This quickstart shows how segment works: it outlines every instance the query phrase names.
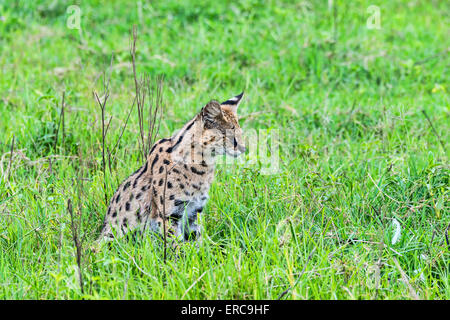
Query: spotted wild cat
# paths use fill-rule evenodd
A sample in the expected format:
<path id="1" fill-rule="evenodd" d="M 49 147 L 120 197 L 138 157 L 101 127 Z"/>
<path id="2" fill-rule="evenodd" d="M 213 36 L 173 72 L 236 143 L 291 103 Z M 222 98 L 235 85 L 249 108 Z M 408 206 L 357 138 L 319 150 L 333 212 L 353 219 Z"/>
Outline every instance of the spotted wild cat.
<path id="1" fill-rule="evenodd" d="M 112 198 L 105 217 L 100 239 L 111 239 L 115 236 L 121 236 L 131 230 L 147 230 L 162 234 L 163 225 L 167 235 L 184 241 L 200 239 L 201 227 L 198 222 L 198 216 L 202 211 L 207 201 L 209 189 L 214 177 L 216 156 L 225 154 L 236 157 L 245 151 L 241 129 L 238 123 L 237 110 L 243 96 L 242 93 L 222 103 L 212 100 L 191 120 L 177 133 L 170 138 L 161 139 L 155 143 L 150 152 L 144 165 L 127 178 L 119 187 Z"/>

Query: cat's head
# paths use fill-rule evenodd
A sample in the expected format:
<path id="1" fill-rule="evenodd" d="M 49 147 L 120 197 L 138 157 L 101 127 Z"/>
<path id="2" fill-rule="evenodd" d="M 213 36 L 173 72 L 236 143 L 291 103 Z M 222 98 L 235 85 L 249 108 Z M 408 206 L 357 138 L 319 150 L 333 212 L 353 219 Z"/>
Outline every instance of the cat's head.
<path id="1" fill-rule="evenodd" d="M 241 127 L 239 126 L 237 113 L 238 107 L 242 99 L 244 93 L 242 93 L 224 102 L 220 103 L 214 100 L 211 101 L 203 107 L 199 115 L 203 125 L 202 140 L 203 148 L 211 151 L 213 155 L 221 155 L 225 154 L 236 157 L 243 153 L 246 150 Z"/>

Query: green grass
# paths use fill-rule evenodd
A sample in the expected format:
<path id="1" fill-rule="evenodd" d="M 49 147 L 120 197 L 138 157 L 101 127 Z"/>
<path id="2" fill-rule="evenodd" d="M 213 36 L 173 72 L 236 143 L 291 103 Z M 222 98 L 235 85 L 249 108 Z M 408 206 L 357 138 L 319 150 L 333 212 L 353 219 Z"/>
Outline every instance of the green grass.
<path id="1" fill-rule="evenodd" d="M 449 119 L 449 3 L 445 1 L 333 1 L 334 7 L 328 8 L 329 1 L 267 2 L 249 0 L 232 3 L 193 1 L 142 1 L 141 9 L 127 1 L 82 1 L 81 31 L 67 28 L 67 7 L 79 1 L 0 1 L 0 243 L 0 299 L 92 299 L 274 299 L 295 283 L 284 299 L 411 299 L 414 291 L 421 299 L 450 299 L 449 248 L 444 235 L 450 221 L 448 145 Z M 242 129 L 280 130 L 280 173 L 273 175 L 260 174 L 264 164 L 219 166 L 204 216 L 205 238 L 199 249 L 187 243 L 164 263 L 161 244 L 149 237 L 137 243 L 121 240 L 108 249 L 95 254 L 88 250 L 97 237 L 106 208 L 103 186 L 105 177 L 109 197 L 121 181 L 140 166 L 137 113 L 133 113 L 118 149 L 117 160 L 112 163 L 112 174 L 103 175 L 101 167 L 101 116 L 91 91 L 103 92 L 100 74 L 109 68 L 112 52 L 111 93 L 107 108 L 107 119 L 112 116 L 107 145 L 112 147 L 119 135 L 135 93 L 129 53 L 129 36 L 133 23 L 138 26 L 137 62 L 138 74 L 165 75 L 165 98 L 167 108 L 159 136 L 165 137 L 184 124 L 211 99 L 224 100 L 245 90 L 246 96 L 240 108 Z M 80 288 L 66 200 L 73 200 L 76 216 L 81 212 L 80 236 L 85 239 L 82 262 L 84 293 Z M 368 6 L 377 4 L 381 11 L 381 29 L 367 29 Z M 58 145 L 54 148 L 63 90 L 66 104 L 64 144 L 60 127 Z M 401 224 L 401 238 L 393 245 L 394 218 Z M 403 282 L 396 260 L 407 277 L 410 288 Z M 8 171 L 13 136 L 15 155 Z"/>

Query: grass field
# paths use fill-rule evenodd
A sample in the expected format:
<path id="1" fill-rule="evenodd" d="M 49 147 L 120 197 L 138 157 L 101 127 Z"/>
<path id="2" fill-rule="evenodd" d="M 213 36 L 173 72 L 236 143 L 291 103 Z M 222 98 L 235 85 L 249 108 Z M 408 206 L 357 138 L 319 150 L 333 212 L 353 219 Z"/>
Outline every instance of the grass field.
<path id="1" fill-rule="evenodd" d="M 283 299 L 450 299 L 448 226 L 450 222 L 448 143 L 449 124 L 450 8 L 449 1 L 244 1 L 225 3 L 221 1 L 137 1 L 0 1 L 0 299 L 276 299 L 286 290 Z M 218 168 L 204 216 L 205 236 L 200 247 L 186 243 L 177 255 L 170 254 L 164 263 L 161 243 L 149 236 L 138 242 L 123 240 L 113 242 L 112 248 L 93 253 L 90 248 L 99 234 L 106 208 L 104 192 L 110 197 L 121 181 L 143 164 L 139 151 L 137 113 L 133 112 L 119 144 L 111 172 L 102 173 L 102 115 L 92 92 L 103 93 L 102 73 L 111 74 L 110 92 L 105 118 L 111 119 L 106 146 L 112 149 L 120 135 L 135 94 L 129 47 L 132 25 L 138 29 L 137 74 L 164 75 L 164 98 L 167 105 L 159 135 L 166 138 L 190 119 L 211 99 L 225 100 L 245 90 L 246 95 L 240 107 L 242 129 L 271 133 L 278 129 L 280 137 L 280 168 L 277 174 L 265 175 L 260 172 L 267 163 L 223 165 Z M 69 199 L 73 202 L 75 221 L 79 221 L 81 284 L 67 203 Z M 72 5 L 80 7 L 80 29 L 72 28 L 77 14 L 67 9 Z M 374 19 L 371 5 L 379 8 L 380 25 L 373 27 Z M 64 126 L 60 115 L 64 91 Z"/>

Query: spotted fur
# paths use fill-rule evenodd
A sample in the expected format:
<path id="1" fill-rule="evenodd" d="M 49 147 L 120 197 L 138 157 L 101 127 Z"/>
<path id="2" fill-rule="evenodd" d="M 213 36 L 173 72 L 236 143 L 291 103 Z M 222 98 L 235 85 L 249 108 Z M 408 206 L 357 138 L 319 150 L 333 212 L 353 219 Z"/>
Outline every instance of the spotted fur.
<path id="1" fill-rule="evenodd" d="M 100 238 L 105 240 L 125 234 L 131 230 L 150 231 L 162 234 L 163 232 L 172 237 L 185 241 L 200 239 L 201 229 L 198 218 L 207 202 L 209 189 L 214 177 L 216 156 L 226 154 L 236 157 L 245 151 L 242 135 L 242 131 L 238 123 L 237 114 L 237 109 L 242 99 L 243 93 L 220 104 L 213 100 L 203 107 L 200 113 L 188 122 L 183 128 L 170 138 L 161 139 L 152 147 L 146 162 L 120 185 L 110 201 Z"/>

